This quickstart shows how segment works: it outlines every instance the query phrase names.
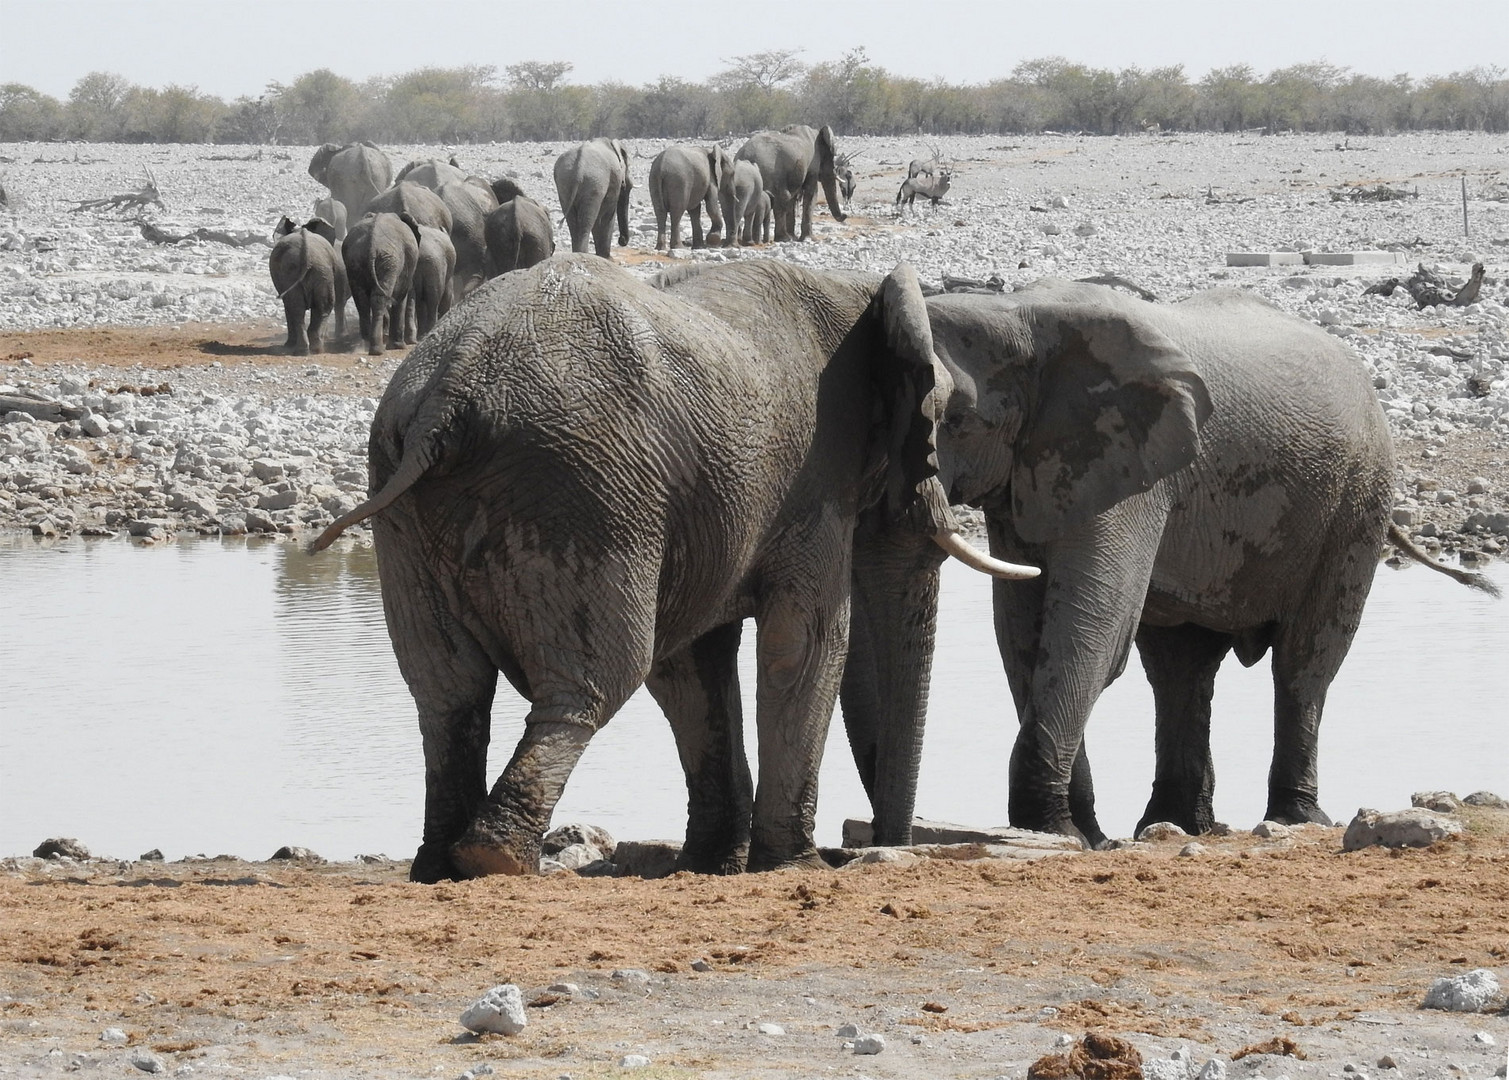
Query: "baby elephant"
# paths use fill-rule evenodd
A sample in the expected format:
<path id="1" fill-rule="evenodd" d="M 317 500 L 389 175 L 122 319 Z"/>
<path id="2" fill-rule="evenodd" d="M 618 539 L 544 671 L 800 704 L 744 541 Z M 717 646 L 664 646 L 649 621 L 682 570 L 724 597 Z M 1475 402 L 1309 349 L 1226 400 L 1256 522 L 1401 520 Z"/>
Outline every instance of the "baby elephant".
<path id="1" fill-rule="evenodd" d="M 457 261 L 457 252 L 451 239 L 444 230 L 420 225 L 419 253 L 409 297 L 408 309 L 413 319 L 406 319 L 405 329 L 407 338 L 421 339 L 430 332 L 439 318 L 451 310 L 454 294 L 453 280 Z"/>
<path id="2" fill-rule="evenodd" d="M 743 234 L 744 242 L 749 244 L 758 243 L 771 243 L 773 227 L 773 215 L 771 198 L 769 192 L 762 189 L 750 202 L 743 226 Z"/>
<path id="3" fill-rule="evenodd" d="M 288 330 L 285 348 L 297 356 L 323 352 L 321 331 L 325 318 L 334 312 L 337 338 L 345 333 L 345 305 L 349 294 L 347 274 L 339 250 L 334 228 L 327 220 L 316 216 L 300 227 L 285 215 L 276 229 L 278 237 L 268 260 L 273 284 L 284 307 Z M 309 319 L 306 333 L 304 322 L 306 311 Z"/>
<path id="4" fill-rule="evenodd" d="M 360 321 L 361 334 L 371 355 L 382 355 L 386 344 L 398 349 L 417 340 L 410 332 L 406 343 L 407 306 L 419 257 L 421 226 L 410 214 L 368 213 L 351 227 L 341 251 Z"/>

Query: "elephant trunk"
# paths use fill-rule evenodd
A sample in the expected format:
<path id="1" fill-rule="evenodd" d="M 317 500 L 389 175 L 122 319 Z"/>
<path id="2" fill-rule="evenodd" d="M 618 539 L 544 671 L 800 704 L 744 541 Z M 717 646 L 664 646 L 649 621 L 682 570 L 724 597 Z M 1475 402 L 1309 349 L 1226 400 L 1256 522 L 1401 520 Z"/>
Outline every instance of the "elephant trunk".
<path id="1" fill-rule="evenodd" d="M 821 172 L 820 177 L 825 196 L 830 213 L 835 221 L 842 222 L 846 220 L 847 215 L 842 211 L 838 191 L 836 175 L 831 163 L 826 163 Z"/>
<path id="2" fill-rule="evenodd" d="M 620 189 L 617 205 L 617 218 L 620 246 L 625 247 L 630 245 L 629 224 L 629 217 L 630 197 L 632 186 L 626 178 Z"/>
<path id="3" fill-rule="evenodd" d="M 849 650 L 840 693 L 844 720 L 854 758 L 873 810 L 873 843 L 881 846 L 910 844 L 935 633 L 938 592 L 938 570 L 944 555 L 920 532 L 883 526 L 881 514 L 870 514 L 856 531 L 851 599 Z"/>

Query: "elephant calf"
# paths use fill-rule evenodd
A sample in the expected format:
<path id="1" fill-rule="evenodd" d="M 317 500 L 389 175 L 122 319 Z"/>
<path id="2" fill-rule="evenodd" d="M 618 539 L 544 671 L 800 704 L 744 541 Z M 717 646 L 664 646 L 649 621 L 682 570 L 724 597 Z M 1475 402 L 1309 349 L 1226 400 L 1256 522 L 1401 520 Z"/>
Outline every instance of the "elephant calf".
<path id="1" fill-rule="evenodd" d="M 347 276 L 333 226 L 323 218 L 315 217 L 301 227 L 285 216 L 276 230 L 279 237 L 269 257 L 269 267 L 273 284 L 284 307 L 287 325 L 286 349 L 297 355 L 323 352 L 322 329 L 325 318 L 334 313 L 338 338 L 345 334 L 345 307 L 349 292 Z M 306 311 L 309 319 L 307 333 L 304 324 Z"/>
<path id="2" fill-rule="evenodd" d="M 357 308 L 362 336 L 370 355 L 382 355 L 385 345 L 400 348 L 415 340 L 407 331 L 407 308 L 421 242 L 421 226 L 410 214 L 374 213 L 365 216 L 351 228 L 342 247 L 342 255 L 353 298 Z"/>

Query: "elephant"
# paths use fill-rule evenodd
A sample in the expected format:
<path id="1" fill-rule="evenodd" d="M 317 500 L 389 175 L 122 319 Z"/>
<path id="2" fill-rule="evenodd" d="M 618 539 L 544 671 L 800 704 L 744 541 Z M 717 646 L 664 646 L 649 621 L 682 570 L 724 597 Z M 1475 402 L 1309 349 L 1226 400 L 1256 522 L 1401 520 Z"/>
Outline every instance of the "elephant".
<path id="1" fill-rule="evenodd" d="M 334 228 L 329 221 L 316 217 L 299 227 L 285 215 L 276 230 L 278 238 L 269 257 L 269 267 L 274 287 L 284 307 L 288 331 L 285 348 L 297 355 L 323 352 L 321 330 L 325 317 L 334 312 L 337 338 L 345 334 L 345 307 L 349 292 L 346 274 Z M 305 312 L 310 316 L 307 333 L 304 326 Z"/>
<path id="2" fill-rule="evenodd" d="M 573 253 L 491 280 L 418 346 L 394 374 L 374 417 L 369 445 L 371 498 L 332 524 L 311 546 L 316 552 L 356 522 L 371 518 L 387 623 L 399 665 L 416 701 L 425 754 L 426 804 L 423 840 L 410 871 L 415 881 L 537 871 L 540 839 L 570 772 L 592 736 L 643 682 L 671 721 L 689 792 L 688 833 L 678 867 L 715 873 L 820 863 L 812 838 L 819 761 L 844 659 L 852 538 L 859 513 L 872 508 L 895 530 L 947 547 L 984 570 L 1031 574 L 1032 568 L 1002 567 L 962 543 L 931 469 L 935 364 L 917 277 L 905 263 L 888 276 L 812 271 L 773 260 L 675 268 L 652 285 L 594 256 Z M 500 671 L 530 704 L 521 741 L 489 794 L 485 773 L 492 701 Z M 736 659 L 743 618 L 757 619 L 759 783 L 753 787 L 743 748 Z"/>
<path id="3" fill-rule="evenodd" d="M 487 257 L 487 275 L 489 279 L 514 270 L 527 268 L 550 257 L 555 252 L 555 240 L 549 213 L 542 205 L 521 193 L 487 215 L 484 228 Z"/>
<path id="4" fill-rule="evenodd" d="M 332 227 L 335 241 L 343 240 L 348 230 L 348 217 L 345 205 L 332 197 L 327 196 L 315 200 L 313 208 L 315 217 L 322 219 Z"/>
<path id="5" fill-rule="evenodd" d="M 621 141 L 598 137 L 562 153 L 555 162 L 553 176 L 563 214 L 570 233 L 573 252 L 585 252 L 590 237 L 596 255 L 611 259 L 611 230 L 616 209 L 620 247 L 629 245 L 628 212 L 631 187 L 628 150 Z"/>
<path id="6" fill-rule="evenodd" d="M 453 285 L 457 261 L 457 251 L 450 236 L 445 231 L 429 226 L 420 226 L 419 247 L 409 299 L 413 314 L 415 340 L 421 339 L 432 330 L 438 318 L 450 310 L 454 298 Z M 406 316 L 406 338 L 409 329 Z"/>
<path id="7" fill-rule="evenodd" d="M 748 243 L 769 243 L 772 238 L 773 211 L 769 192 L 760 190 L 750 203 L 743 227 Z"/>
<path id="8" fill-rule="evenodd" d="M 719 196 L 722 162 L 729 158 L 721 146 L 705 150 L 682 146 L 670 146 L 656 156 L 650 166 L 648 184 L 657 227 L 656 251 L 667 250 L 667 219 L 669 219 L 669 248 L 673 250 L 681 246 L 681 217 L 685 213 L 690 215 L 693 249 L 705 246 L 701 218 L 701 206 L 706 205 L 710 223 L 709 236 L 722 233 L 724 220 L 719 207 Z"/>
<path id="9" fill-rule="evenodd" d="M 1363 364 L 1338 339 L 1243 292 L 1214 289 L 1175 304 L 1150 304 L 1103 286 L 1046 281 L 1007 295 L 944 294 L 926 300 L 935 351 L 952 380 L 938 428 L 939 481 L 951 501 L 983 508 L 992 555 L 1042 567 L 1035 581 L 994 582 L 994 627 L 1020 725 L 1010 762 L 1009 817 L 1015 826 L 1076 836 L 1092 846 L 1103 845 L 1083 736 L 1088 715 L 1101 690 L 1123 671 L 1134 637 L 1156 701 L 1156 775 L 1142 823 L 1170 821 L 1195 834 L 1212 828 L 1213 771 L 1209 748 L 1210 703 L 1217 667 L 1229 651 L 1248 667 L 1273 650 L 1275 736 L 1266 818 L 1284 823 L 1329 822 L 1318 803 L 1317 734 L 1327 689 L 1349 650 L 1390 524 L 1395 464 L 1388 426 Z M 893 628 L 914 623 L 931 635 L 938 559 L 917 545 L 893 560 L 894 574 L 856 582 L 850 659 L 841 696 L 852 749 L 876 811 L 876 843 L 906 843 L 923 714 L 908 699 L 892 705 L 886 675 L 893 654 L 913 646 Z"/>
<path id="10" fill-rule="evenodd" d="M 394 184 L 407 180 L 436 191 L 445 183 L 465 181 L 469 174 L 459 164 L 453 155 L 448 161 L 433 157 L 411 161 L 394 178 Z"/>
<path id="11" fill-rule="evenodd" d="M 763 189 L 770 193 L 773 208 L 776 240 L 808 240 L 811 236 L 812 205 L 820 183 L 823 189 L 830 213 L 835 221 L 842 222 L 847 218 L 840 207 L 835 166 L 835 140 L 830 126 L 817 129 L 803 125 L 793 125 L 778 131 L 764 131 L 751 136 L 739 150 L 735 158 L 753 162 L 760 169 Z M 795 206 L 799 196 L 802 204 L 801 235 L 795 235 Z"/>
<path id="12" fill-rule="evenodd" d="M 333 197 L 345 207 L 348 221 L 361 217 L 370 201 L 393 184 L 393 172 L 391 162 L 380 149 L 370 142 L 352 142 L 343 147 L 329 142 L 317 149 L 309 164 L 308 173 L 317 182 L 326 186 Z"/>
<path id="13" fill-rule="evenodd" d="M 723 237 L 723 246 L 746 245 L 752 242 L 748 223 L 754 212 L 754 205 L 763 191 L 760 169 L 753 162 L 736 160 L 720 146 L 715 152 L 720 156 L 719 200 L 722 218 L 726 225 Z"/>
<path id="14" fill-rule="evenodd" d="M 454 222 L 450 209 L 437 193 L 419 184 L 403 180 L 370 200 L 365 206 L 363 213 L 379 213 L 408 214 L 419 224 L 443 229 L 450 234 Z"/>
<path id="15" fill-rule="evenodd" d="M 455 270 L 454 293 L 456 300 L 460 301 L 485 280 L 487 267 L 485 229 L 486 216 L 499 206 L 489 185 L 478 178 L 470 178 L 462 182 L 447 181 L 440 186 L 438 196 L 452 215 L 450 237 L 455 246 Z"/>
<path id="16" fill-rule="evenodd" d="M 407 304 L 419 255 L 422 225 L 407 213 L 396 214 L 384 212 L 367 214 L 351 228 L 341 249 L 353 299 L 357 307 L 362 337 L 370 354 L 382 355 L 385 343 L 400 349 L 406 342 Z"/>
<path id="17" fill-rule="evenodd" d="M 513 177 L 505 176 L 488 181 L 488 185 L 493 192 L 497 205 L 501 206 L 512 199 L 525 194 L 522 188 Z"/>

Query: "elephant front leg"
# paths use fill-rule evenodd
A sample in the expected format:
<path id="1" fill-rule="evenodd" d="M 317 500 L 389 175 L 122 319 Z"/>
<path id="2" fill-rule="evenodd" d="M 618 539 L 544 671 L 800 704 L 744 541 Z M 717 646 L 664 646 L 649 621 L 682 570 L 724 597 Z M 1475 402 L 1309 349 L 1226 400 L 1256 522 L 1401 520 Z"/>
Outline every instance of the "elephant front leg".
<path id="1" fill-rule="evenodd" d="M 847 640 L 848 606 L 845 595 L 848 569 L 845 565 L 830 597 L 813 597 L 810 576 L 801 593 L 772 596 L 757 617 L 757 716 L 759 777 L 754 806 L 748 867 L 752 872 L 797 864 L 824 866 L 813 842 L 820 762 L 841 675 Z"/>
<path id="2" fill-rule="evenodd" d="M 676 867 L 701 873 L 738 873 L 744 869 L 749 851 L 753 785 L 743 743 L 743 722 L 736 661 L 743 625 L 736 622 L 713 630 L 678 653 L 655 664 L 646 685 L 671 723 L 688 788 L 688 819 L 686 840 Z"/>
<path id="3" fill-rule="evenodd" d="M 1152 795 L 1136 830 L 1157 821 L 1171 821 L 1195 836 L 1208 831 L 1215 825 L 1213 806 L 1214 767 L 1210 747 L 1210 716 L 1215 680 L 1222 661 L 1232 645 L 1232 636 L 1190 624 L 1162 627 L 1143 624 L 1135 640 L 1153 692 L 1156 712 L 1156 768 Z"/>

